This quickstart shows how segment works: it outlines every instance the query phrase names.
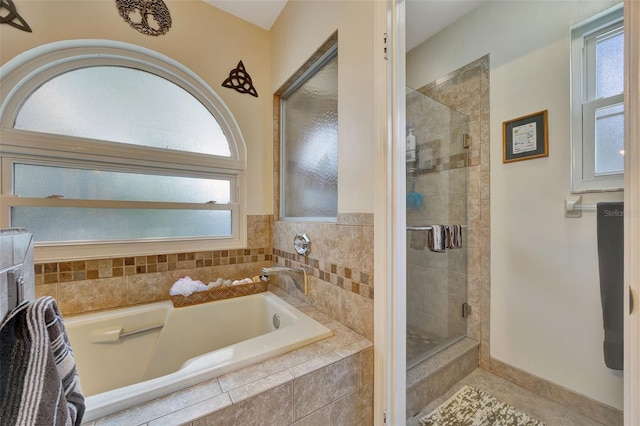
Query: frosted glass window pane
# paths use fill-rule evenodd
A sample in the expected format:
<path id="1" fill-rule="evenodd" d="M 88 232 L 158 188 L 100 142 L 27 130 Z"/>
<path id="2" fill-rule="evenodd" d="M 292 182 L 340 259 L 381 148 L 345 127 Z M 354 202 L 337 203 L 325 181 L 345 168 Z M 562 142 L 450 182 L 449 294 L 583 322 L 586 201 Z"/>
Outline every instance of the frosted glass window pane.
<path id="1" fill-rule="evenodd" d="M 24 164 L 14 164 L 14 194 L 24 197 L 41 198 L 53 195 L 61 195 L 68 199 L 112 200 L 127 201 L 148 201 L 202 203 L 213 201 L 220 203 L 230 203 L 231 184 L 229 180 L 221 179 L 181 177 L 82 169 Z"/>
<path id="2" fill-rule="evenodd" d="M 229 143 L 216 119 L 196 98 L 182 88 L 170 81 L 150 73 L 136 69 L 113 66 L 98 66 L 73 70 L 57 76 L 46 82 L 27 98 L 16 118 L 13 128 L 160 148 L 230 157 Z"/>
<path id="3" fill-rule="evenodd" d="M 624 169 L 624 159 L 623 155 L 624 145 L 624 104 L 614 105 L 615 106 L 601 108 L 596 110 L 596 127 L 595 174 L 622 173 Z"/>
<path id="4" fill-rule="evenodd" d="M 609 34 L 598 40 L 596 46 L 596 71 L 597 75 L 596 94 L 597 98 L 603 98 L 623 93 L 624 87 L 624 49 L 623 34 L 621 31 L 613 35 Z"/>
<path id="5" fill-rule="evenodd" d="M 283 156 L 281 164 L 283 180 L 282 186 L 283 212 L 284 217 L 337 217 L 337 167 L 338 89 L 338 61 L 336 55 L 283 101 L 283 117 L 284 129 L 283 140 Z"/>
<path id="6" fill-rule="evenodd" d="M 153 238 L 216 236 L 231 236 L 231 211 L 207 210 L 192 211 L 188 210 L 117 209 L 71 208 L 37 207 L 12 207 L 11 212 L 11 222 L 13 227 L 27 227 L 37 242 L 100 240 L 123 240 Z"/>

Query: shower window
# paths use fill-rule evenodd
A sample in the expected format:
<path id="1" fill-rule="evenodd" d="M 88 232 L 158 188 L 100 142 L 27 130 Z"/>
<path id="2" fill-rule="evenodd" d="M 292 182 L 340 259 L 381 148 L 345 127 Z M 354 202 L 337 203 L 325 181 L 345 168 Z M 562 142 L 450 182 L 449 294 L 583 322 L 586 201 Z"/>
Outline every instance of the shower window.
<path id="1" fill-rule="evenodd" d="M 280 211 L 283 219 L 297 219 L 335 221 L 337 214 L 337 139 L 338 117 L 338 58 L 336 45 L 322 56 L 313 67 L 281 95 L 281 202 Z"/>
<path id="2" fill-rule="evenodd" d="M 2 84 L 14 85 L 15 89 L 4 99 L 0 118 L 3 143 L 0 147 L 2 174 L 0 205 L 0 227 L 26 227 L 34 234 L 41 260 L 86 257 L 87 250 L 97 256 L 144 254 L 156 250 L 182 251 L 242 247 L 246 238 L 241 218 L 245 211 L 244 145 L 231 115 L 216 94 L 187 69 L 150 52 L 119 50 L 117 56 L 102 54 L 100 45 L 89 58 L 81 48 L 63 49 L 54 53 L 60 60 L 42 66 L 38 59 L 25 64 L 33 72 L 4 71 Z"/>

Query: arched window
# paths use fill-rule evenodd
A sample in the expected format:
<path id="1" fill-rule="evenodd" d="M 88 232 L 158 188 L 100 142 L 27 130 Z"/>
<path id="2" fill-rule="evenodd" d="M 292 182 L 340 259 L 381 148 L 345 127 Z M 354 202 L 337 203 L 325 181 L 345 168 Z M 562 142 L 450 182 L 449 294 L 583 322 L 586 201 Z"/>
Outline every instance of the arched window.
<path id="1" fill-rule="evenodd" d="M 34 49 L 19 56 L 0 68 L 2 95 L 0 111 L 0 227 L 24 227 L 33 232 L 37 244 L 36 257 L 39 261 L 94 257 L 131 255 L 244 247 L 246 241 L 245 198 L 245 148 L 238 126 L 226 106 L 207 84 L 182 65 L 153 51 L 122 43 L 92 40 L 55 43 Z"/>

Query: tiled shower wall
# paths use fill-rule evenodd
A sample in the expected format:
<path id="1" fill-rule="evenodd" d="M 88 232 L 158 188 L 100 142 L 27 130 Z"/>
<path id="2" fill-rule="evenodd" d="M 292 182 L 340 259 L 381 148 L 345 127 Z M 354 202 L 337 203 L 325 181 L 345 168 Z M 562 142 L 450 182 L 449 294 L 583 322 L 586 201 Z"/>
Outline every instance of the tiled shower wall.
<path id="1" fill-rule="evenodd" d="M 468 116 L 468 131 L 469 135 L 467 193 L 466 201 L 468 228 L 463 231 L 463 244 L 466 248 L 467 264 L 467 301 L 473 307 L 467 323 L 467 336 L 480 342 L 480 365 L 488 367 L 489 359 L 490 246 L 489 149 L 489 56 L 486 55 L 418 89 L 418 91 L 447 106 Z M 449 198 L 449 203 L 461 203 L 459 197 Z M 416 186 L 416 190 L 431 191 L 427 186 Z M 451 178 L 452 183 L 462 179 L 462 175 Z M 463 170 L 450 167 L 452 173 L 457 173 Z M 459 266 L 454 267 L 454 271 L 462 272 Z M 456 279 L 455 272 L 449 279 Z M 439 182 L 435 182 L 436 189 Z"/>

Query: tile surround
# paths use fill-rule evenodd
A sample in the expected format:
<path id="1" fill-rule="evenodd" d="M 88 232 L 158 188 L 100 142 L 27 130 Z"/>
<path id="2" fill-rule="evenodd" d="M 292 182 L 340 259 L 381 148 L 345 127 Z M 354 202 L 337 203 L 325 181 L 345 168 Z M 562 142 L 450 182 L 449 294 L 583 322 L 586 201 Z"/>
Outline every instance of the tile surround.
<path id="1" fill-rule="evenodd" d="M 348 239 L 342 251 L 356 251 L 361 255 L 352 257 L 351 263 L 343 264 L 344 257 L 334 256 L 337 261 L 328 261 L 322 258 L 305 258 L 286 250 L 275 249 L 270 245 L 277 240 L 273 230 L 280 227 L 275 226 L 270 215 L 248 217 L 249 246 L 243 249 L 205 251 L 98 259 L 91 259 L 69 262 L 48 262 L 34 265 L 37 296 L 50 295 L 57 299 L 63 314 L 68 315 L 151 302 L 168 298 L 168 290 L 177 279 L 186 276 L 206 282 L 218 277 L 233 278 L 251 277 L 259 274 L 263 266 L 269 266 L 275 263 L 291 267 L 305 267 L 312 278 L 368 299 L 373 299 L 374 278 L 372 272 L 373 240 L 373 214 L 340 214 L 340 226 L 351 230 L 352 238 Z M 373 313 L 365 321 L 370 321 L 365 329 L 373 329 Z M 323 224 L 319 229 L 329 229 L 339 224 Z M 287 248 L 291 250 L 289 242 L 290 232 L 287 236 Z M 316 239 L 316 249 L 320 242 Z"/>

